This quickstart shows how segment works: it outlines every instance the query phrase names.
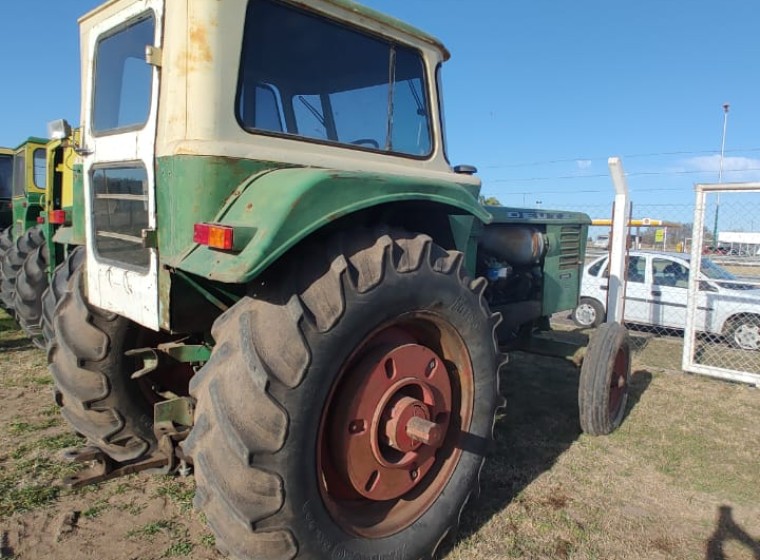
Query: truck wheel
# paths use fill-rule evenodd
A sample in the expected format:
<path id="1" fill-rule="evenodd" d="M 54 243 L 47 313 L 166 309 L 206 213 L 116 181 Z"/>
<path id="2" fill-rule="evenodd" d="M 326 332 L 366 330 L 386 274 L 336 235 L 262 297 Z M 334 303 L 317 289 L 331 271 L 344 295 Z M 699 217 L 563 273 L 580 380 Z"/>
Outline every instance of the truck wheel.
<path id="1" fill-rule="evenodd" d="M 300 252 L 268 282 L 262 282 L 215 322 L 212 333 L 217 343 L 211 358 L 191 382 L 191 393 L 197 400 L 195 425 L 183 448 L 194 459 L 197 487 L 195 503 L 205 513 L 221 551 L 239 559 L 342 558 L 418 558 L 431 556 L 445 535 L 454 529 L 462 509 L 477 488 L 479 474 L 492 433 L 498 399 L 498 356 L 495 333 L 500 315 L 491 315 L 482 294 L 486 281 L 472 281 L 463 274 L 461 253 L 443 250 L 427 236 L 396 231 L 389 233 L 350 232 Z"/>
<path id="2" fill-rule="evenodd" d="M 16 288 L 14 300 L 14 306 L 20 326 L 37 347 L 44 348 L 45 343 L 42 331 L 42 296 L 48 286 L 48 278 L 47 271 L 49 260 L 48 244 L 44 243 L 27 256 L 16 278 Z"/>
<path id="3" fill-rule="evenodd" d="M 730 319 L 727 336 L 732 345 L 743 350 L 748 350 L 752 351 L 760 350 L 760 317 L 756 315 L 744 315 Z"/>
<path id="4" fill-rule="evenodd" d="M 597 327 L 603 322 L 605 314 L 603 306 L 597 300 L 589 298 L 581 298 L 579 303 L 572 313 L 572 318 L 575 324 L 582 328 L 593 328 Z"/>
<path id="5" fill-rule="evenodd" d="M 83 267 L 78 267 L 71 278 L 68 289 L 63 295 L 54 316 L 54 327 L 57 343 L 51 346 L 48 354 L 49 368 L 55 382 L 56 398 L 63 416 L 77 432 L 87 437 L 89 442 L 119 462 L 137 460 L 150 452 L 155 446 L 155 437 L 152 430 L 153 416 L 149 400 L 137 381 L 130 379 L 131 374 L 138 369 L 134 359 L 124 355 L 125 351 L 135 346 L 140 336 L 138 325 L 121 316 L 104 311 L 88 303 L 83 292 Z"/>
<path id="6" fill-rule="evenodd" d="M 63 262 L 56 267 L 50 284 L 43 294 L 42 299 L 42 330 L 46 345 L 48 346 L 55 341 L 55 332 L 53 324 L 54 313 L 58 303 L 61 299 L 69 281 L 75 270 L 83 263 L 86 254 L 83 247 L 79 246 L 69 252 Z"/>
<path id="7" fill-rule="evenodd" d="M 580 422 L 582 430 L 589 435 L 605 435 L 614 431 L 622 422 L 628 399 L 631 362 L 630 342 L 626 328 L 617 323 L 604 323 L 595 332 L 588 347 L 581 370 L 579 386 L 579 404 Z"/>
<path id="8" fill-rule="evenodd" d="M 16 285 L 17 276 L 22 267 L 27 256 L 44 243 L 44 235 L 40 227 L 37 226 L 28 230 L 22 235 L 17 238 L 5 254 L 2 260 L 2 282 L 0 288 L 0 296 L 6 309 L 10 310 L 14 309 Z"/>

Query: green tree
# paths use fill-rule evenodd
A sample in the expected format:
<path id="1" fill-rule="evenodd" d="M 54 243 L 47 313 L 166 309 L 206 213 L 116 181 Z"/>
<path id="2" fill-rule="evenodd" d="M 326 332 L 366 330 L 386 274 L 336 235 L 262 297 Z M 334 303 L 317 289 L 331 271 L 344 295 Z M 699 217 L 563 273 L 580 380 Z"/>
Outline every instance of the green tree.
<path id="1" fill-rule="evenodd" d="M 479 197 L 479 203 L 484 206 L 502 206 L 501 202 L 495 197 L 490 197 L 486 198 L 485 196 L 481 195 Z"/>

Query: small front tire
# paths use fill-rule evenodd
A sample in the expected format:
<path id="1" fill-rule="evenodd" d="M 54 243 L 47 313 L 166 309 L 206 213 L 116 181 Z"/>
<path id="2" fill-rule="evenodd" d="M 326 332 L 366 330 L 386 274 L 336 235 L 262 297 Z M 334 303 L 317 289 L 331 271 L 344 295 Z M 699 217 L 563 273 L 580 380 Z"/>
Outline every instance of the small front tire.
<path id="1" fill-rule="evenodd" d="M 618 323 L 604 323 L 595 332 L 590 341 L 581 370 L 579 386 L 579 410 L 581 429 L 589 435 L 608 435 L 620 426 L 624 417 L 629 394 L 631 363 L 631 349 L 627 329 Z"/>

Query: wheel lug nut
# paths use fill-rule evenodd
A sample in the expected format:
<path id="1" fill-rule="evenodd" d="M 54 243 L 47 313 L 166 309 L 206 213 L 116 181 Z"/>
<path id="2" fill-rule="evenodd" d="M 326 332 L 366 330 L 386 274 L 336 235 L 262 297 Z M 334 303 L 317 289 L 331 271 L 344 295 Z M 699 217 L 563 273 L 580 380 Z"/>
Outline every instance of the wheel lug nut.
<path id="1" fill-rule="evenodd" d="M 418 478 L 419 474 L 417 467 L 410 472 L 410 475 L 412 480 L 416 480 Z"/>

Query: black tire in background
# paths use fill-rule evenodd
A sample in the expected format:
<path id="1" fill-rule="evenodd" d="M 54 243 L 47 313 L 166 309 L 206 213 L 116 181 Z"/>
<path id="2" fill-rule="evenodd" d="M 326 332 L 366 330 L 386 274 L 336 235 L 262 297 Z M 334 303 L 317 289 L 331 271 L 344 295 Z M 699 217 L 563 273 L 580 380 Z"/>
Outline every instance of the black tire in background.
<path id="1" fill-rule="evenodd" d="M 42 330 L 42 295 L 48 287 L 48 275 L 49 253 L 47 243 L 43 243 L 28 255 L 17 275 L 15 288 L 14 307 L 19 324 L 27 335 L 38 348 L 45 348 L 46 346 Z"/>
<path id="2" fill-rule="evenodd" d="M 197 399 L 196 422 L 183 448 L 194 460 L 197 487 L 195 505 L 205 513 L 221 551 L 237 559 L 430 558 L 444 537 L 455 529 L 463 507 L 477 490 L 479 474 L 492 433 L 497 404 L 499 363 L 495 332 L 500 316 L 491 314 L 483 297 L 484 281 L 472 281 L 463 273 L 461 253 L 441 249 L 428 236 L 394 231 L 348 232 L 296 252 L 269 282 L 263 281 L 215 322 L 212 333 L 217 343 L 211 358 L 191 382 L 191 394 Z M 419 476 L 418 483 L 401 497 L 373 501 L 340 484 L 347 477 L 331 443 L 349 443 L 356 423 L 341 423 L 342 415 L 352 408 L 355 384 L 365 380 L 364 370 L 389 348 L 430 351 L 441 357 L 442 379 L 452 386 L 452 411 L 432 468 Z M 396 375 L 384 361 L 387 376 Z M 383 377 L 382 364 L 372 371 Z M 364 490 L 373 491 L 372 479 Z"/>
<path id="3" fill-rule="evenodd" d="M 68 282 L 75 270 L 79 268 L 84 261 L 86 253 L 83 246 L 78 246 L 69 252 L 63 262 L 56 267 L 49 285 L 42 295 L 42 331 L 45 341 L 46 346 L 50 346 L 55 340 L 55 331 L 53 321 L 56 308 L 63 295 L 67 288 Z"/>
<path id="4" fill-rule="evenodd" d="M 594 328 L 599 326 L 604 320 L 605 316 L 605 312 L 601 303 L 594 299 L 585 297 L 580 299 L 578 306 L 572 311 L 572 318 L 576 326 L 583 328 Z"/>
<path id="5" fill-rule="evenodd" d="M 626 328 L 617 323 L 603 323 L 592 335 L 581 369 L 579 388 L 579 409 L 581 429 L 589 435 L 606 435 L 618 428 L 624 417 L 629 394 L 631 363 L 631 353 L 629 336 Z"/>
<path id="6" fill-rule="evenodd" d="M 50 346 L 48 354 L 49 368 L 54 380 L 56 400 L 63 416 L 75 431 L 87 437 L 89 443 L 99 448 L 115 460 L 121 462 L 138 460 L 151 452 L 157 444 L 153 432 L 153 413 L 150 401 L 138 382 L 129 378 L 138 368 L 136 360 L 124 354 L 138 343 L 140 326 L 119 315 L 107 312 L 92 305 L 87 301 L 83 291 L 84 267 L 80 266 L 74 272 L 55 312 L 53 323 L 57 343 Z"/>
<path id="7" fill-rule="evenodd" d="M 2 278 L 0 288 L 0 294 L 4 307 L 15 315 L 14 305 L 15 301 L 16 281 L 18 275 L 28 255 L 45 242 L 44 234 L 38 225 L 26 231 L 23 235 L 19 236 L 5 254 L 2 260 L 1 266 Z"/>

